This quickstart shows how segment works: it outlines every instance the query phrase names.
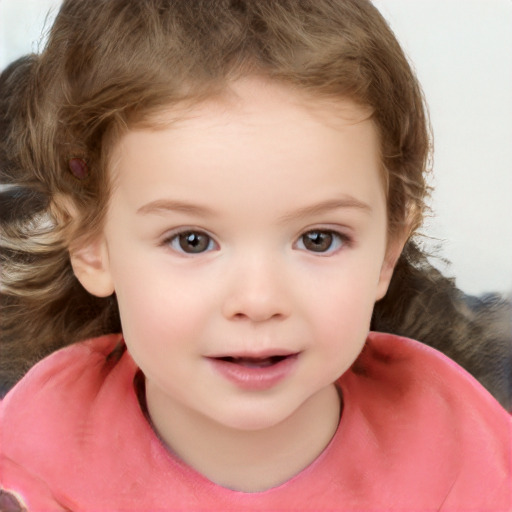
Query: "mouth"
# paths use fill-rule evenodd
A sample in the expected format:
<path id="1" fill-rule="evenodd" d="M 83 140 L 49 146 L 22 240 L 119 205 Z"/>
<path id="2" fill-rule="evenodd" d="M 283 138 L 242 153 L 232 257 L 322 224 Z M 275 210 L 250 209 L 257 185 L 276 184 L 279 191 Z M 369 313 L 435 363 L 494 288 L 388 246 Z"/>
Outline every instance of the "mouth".
<path id="1" fill-rule="evenodd" d="M 270 367 L 276 365 L 289 358 L 295 357 L 298 354 L 287 354 L 285 355 L 278 355 L 262 357 L 235 357 L 229 356 L 225 357 L 213 358 L 215 359 L 236 365 L 242 366 L 248 368 L 263 368 Z"/>
<path id="2" fill-rule="evenodd" d="M 216 373 L 238 387 L 245 390 L 258 391 L 267 390 L 272 388 L 292 374 L 297 366 L 300 353 L 275 353 L 271 354 L 264 354 L 252 355 L 244 354 L 227 356 L 207 357 Z"/>

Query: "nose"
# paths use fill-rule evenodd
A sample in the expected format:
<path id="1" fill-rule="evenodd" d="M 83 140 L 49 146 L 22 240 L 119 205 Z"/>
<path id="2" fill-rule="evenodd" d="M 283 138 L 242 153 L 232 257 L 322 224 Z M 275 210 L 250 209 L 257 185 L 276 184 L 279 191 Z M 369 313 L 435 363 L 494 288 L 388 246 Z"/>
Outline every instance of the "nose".
<path id="1" fill-rule="evenodd" d="M 290 294 L 285 282 L 285 275 L 271 259 L 262 257 L 252 257 L 250 261 L 246 259 L 242 262 L 232 267 L 229 273 L 227 292 L 222 307 L 224 316 L 231 320 L 244 320 L 259 323 L 274 319 L 283 319 L 290 315 Z"/>

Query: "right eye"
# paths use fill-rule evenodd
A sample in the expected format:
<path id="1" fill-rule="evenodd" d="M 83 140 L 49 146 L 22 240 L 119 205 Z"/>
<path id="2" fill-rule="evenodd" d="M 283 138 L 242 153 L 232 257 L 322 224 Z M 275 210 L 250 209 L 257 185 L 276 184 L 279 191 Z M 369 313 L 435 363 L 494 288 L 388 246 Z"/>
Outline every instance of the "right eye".
<path id="1" fill-rule="evenodd" d="M 167 238 L 164 243 L 176 251 L 189 254 L 198 254 L 216 249 L 216 245 L 212 238 L 207 234 L 203 232 L 190 230 L 191 231 L 184 231 Z"/>

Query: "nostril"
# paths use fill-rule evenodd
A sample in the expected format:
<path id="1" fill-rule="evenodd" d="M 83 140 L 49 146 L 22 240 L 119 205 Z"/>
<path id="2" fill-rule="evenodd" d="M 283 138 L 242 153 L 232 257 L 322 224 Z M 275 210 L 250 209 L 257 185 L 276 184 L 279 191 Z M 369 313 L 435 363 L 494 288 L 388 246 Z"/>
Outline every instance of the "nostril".
<path id="1" fill-rule="evenodd" d="M 234 314 L 230 317 L 235 320 L 243 321 L 262 322 L 274 319 L 277 320 L 286 316 L 280 313 L 270 314 L 261 313 L 263 314 L 250 313 L 252 314 L 239 313 Z"/>
<path id="2" fill-rule="evenodd" d="M 234 321 L 248 321 L 256 323 L 282 319 L 289 315 L 289 305 L 285 295 L 277 292 L 271 288 L 265 288 L 257 292 L 245 289 L 233 290 L 224 300 L 222 306 L 222 313 L 225 318 Z"/>

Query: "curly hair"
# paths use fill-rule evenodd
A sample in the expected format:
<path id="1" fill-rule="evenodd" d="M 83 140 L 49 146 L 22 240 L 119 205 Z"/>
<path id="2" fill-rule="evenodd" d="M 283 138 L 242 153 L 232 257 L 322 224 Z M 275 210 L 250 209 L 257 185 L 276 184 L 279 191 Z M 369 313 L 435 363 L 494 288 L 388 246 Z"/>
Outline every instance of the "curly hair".
<path id="1" fill-rule="evenodd" d="M 2 220 L 2 310 L 3 350 L 10 350 L 10 360 L 23 361 L 25 368 L 52 350 L 84 338 L 121 329 L 115 296 L 104 298 L 91 297 L 73 275 L 68 252 L 72 243 L 95 236 L 102 228 L 111 186 L 107 172 L 111 148 L 127 129 L 149 123 L 157 111 L 186 101 L 192 104 L 222 93 L 230 83 L 243 76 L 257 75 L 318 96 L 349 99 L 371 110 L 380 138 L 383 176 L 386 187 L 390 237 L 407 227 L 412 235 L 421 224 L 429 189 L 426 179 L 430 162 L 430 129 L 422 92 L 411 66 L 386 21 L 369 0 L 196 0 L 189 2 L 174 0 L 65 0 L 52 28 L 48 42 L 41 54 L 27 57 L 5 70 L 0 79 L 0 113 L 2 182 L 11 184 L 11 213 Z M 90 173 L 86 180 L 77 180 L 69 171 L 70 157 L 86 160 Z"/>

